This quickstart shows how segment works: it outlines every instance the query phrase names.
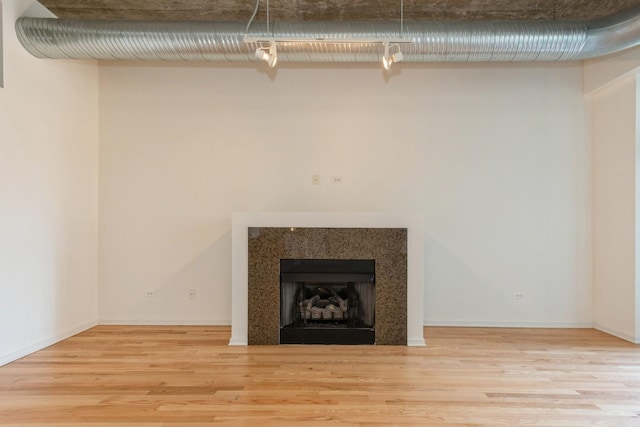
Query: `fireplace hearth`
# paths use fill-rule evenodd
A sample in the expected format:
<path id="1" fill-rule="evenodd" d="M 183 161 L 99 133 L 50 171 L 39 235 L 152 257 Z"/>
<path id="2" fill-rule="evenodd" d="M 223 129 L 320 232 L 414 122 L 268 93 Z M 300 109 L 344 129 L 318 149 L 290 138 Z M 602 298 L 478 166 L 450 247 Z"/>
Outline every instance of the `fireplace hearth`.
<path id="1" fill-rule="evenodd" d="M 309 259 L 281 259 L 280 264 L 280 344 L 375 344 L 375 260 Z"/>

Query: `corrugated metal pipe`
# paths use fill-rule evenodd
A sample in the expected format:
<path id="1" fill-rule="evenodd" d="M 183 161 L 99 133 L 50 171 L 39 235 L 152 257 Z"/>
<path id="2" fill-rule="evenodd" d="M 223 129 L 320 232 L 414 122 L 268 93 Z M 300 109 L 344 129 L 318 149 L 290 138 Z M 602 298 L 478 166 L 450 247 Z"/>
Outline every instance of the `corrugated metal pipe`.
<path id="1" fill-rule="evenodd" d="M 383 51 L 383 41 L 401 39 L 409 42 L 398 44 L 405 62 L 522 61 L 562 61 L 587 59 L 620 51 L 640 44 L 640 7 L 631 11 L 603 20 L 583 21 L 405 22 L 402 33 L 398 22 L 324 22 L 272 23 L 268 34 L 265 24 L 254 23 L 249 33 L 243 23 L 219 22 L 193 22 L 80 20 L 37 18 L 21 18 L 15 23 L 18 38 L 28 52 L 40 58 L 123 60 L 230 61 L 258 61 L 254 53 L 260 45 L 257 41 L 245 42 L 245 37 L 261 40 L 276 40 L 279 61 L 302 62 L 379 62 Z"/>

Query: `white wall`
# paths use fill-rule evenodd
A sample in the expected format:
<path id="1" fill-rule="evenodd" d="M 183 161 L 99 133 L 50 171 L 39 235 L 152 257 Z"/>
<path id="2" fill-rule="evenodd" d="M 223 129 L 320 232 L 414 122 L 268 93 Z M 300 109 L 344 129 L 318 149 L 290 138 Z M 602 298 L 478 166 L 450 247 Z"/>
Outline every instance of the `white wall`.
<path id="1" fill-rule="evenodd" d="M 598 328 L 633 341 L 635 336 L 636 212 L 635 206 L 636 200 L 636 77 L 629 77 L 593 95 L 594 193 L 594 281 L 595 294 L 594 319 Z"/>
<path id="2" fill-rule="evenodd" d="M 635 113 L 634 139 L 635 153 L 635 178 L 634 187 L 636 191 L 634 208 L 635 218 L 635 227 L 634 232 L 635 236 L 634 259 L 635 275 L 633 285 L 633 291 L 635 295 L 634 301 L 635 323 L 635 334 L 631 341 L 640 345 L 640 197 L 637 196 L 640 189 L 640 151 L 638 148 L 640 144 L 640 83 L 639 85 L 640 74 L 635 74 L 635 103 L 634 107 Z"/>
<path id="3" fill-rule="evenodd" d="M 640 46 L 614 54 L 585 61 L 585 66 L 584 89 L 585 93 L 593 93 L 598 90 L 605 87 L 621 77 L 633 75 L 640 65 Z"/>
<path id="4" fill-rule="evenodd" d="M 637 77 L 632 76 L 607 87 L 593 96 L 594 184 L 594 277 L 595 294 L 594 319 L 598 328 L 632 341 L 637 341 L 636 330 L 637 303 L 636 298 L 638 256 L 636 246 L 638 217 L 637 204 L 637 136 L 636 132 L 637 114 Z"/>
<path id="5" fill-rule="evenodd" d="M 637 193 L 640 179 L 638 141 L 640 86 L 638 82 L 638 70 L 640 66 L 640 50 L 636 48 L 617 54 L 585 62 L 585 91 L 591 94 L 593 105 L 594 163 L 594 319 L 597 328 L 634 342 L 640 342 L 640 282 L 638 274 L 640 270 L 640 235 L 638 226 L 640 222 Z"/>
<path id="6" fill-rule="evenodd" d="M 100 73 L 100 319 L 108 323 L 228 323 L 230 319 L 230 231 L 232 211 L 421 211 L 425 213 L 425 323 L 435 324 L 582 326 L 592 322 L 589 240 L 590 213 L 588 104 L 583 96 L 583 70 L 580 64 L 546 65 L 401 65 L 394 76 L 386 79 L 378 66 L 298 66 L 282 64 L 275 73 L 266 73 L 260 63 L 247 65 L 104 63 Z M 320 186 L 311 185 L 312 173 L 321 175 Z M 197 298 L 191 301 L 187 295 L 190 288 L 197 289 Z M 343 184 L 331 184 L 331 176 L 342 176 Z M 156 298 L 145 298 L 145 290 L 155 290 Z M 524 300 L 514 300 L 513 293 L 524 293 Z"/>
<path id="7" fill-rule="evenodd" d="M 0 365 L 95 324 L 97 320 L 97 230 L 98 208 L 97 180 L 98 152 L 98 69 L 95 63 L 38 60 L 27 54 L 17 41 L 13 30 L 15 19 L 33 2 L 17 0 L 4 0 L 4 89 L 0 89 Z"/>

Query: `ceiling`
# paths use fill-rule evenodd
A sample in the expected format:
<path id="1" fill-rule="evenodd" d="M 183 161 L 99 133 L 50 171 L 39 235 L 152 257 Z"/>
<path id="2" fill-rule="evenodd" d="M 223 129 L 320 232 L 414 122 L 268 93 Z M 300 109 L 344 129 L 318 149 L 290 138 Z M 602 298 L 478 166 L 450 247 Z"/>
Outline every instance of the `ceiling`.
<path id="1" fill-rule="evenodd" d="M 608 16 L 640 4 L 640 0 L 404 0 L 404 19 L 408 21 L 447 20 L 587 20 Z M 61 0 L 39 0 L 42 4 L 60 18 L 100 19 L 230 21 L 248 22 L 255 8 L 256 0 Z M 400 0 L 269 0 L 270 21 L 391 21 L 400 19 Z M 260 7 L 256 20 L 266 20 L 266 0 L 261 0 Z"/>

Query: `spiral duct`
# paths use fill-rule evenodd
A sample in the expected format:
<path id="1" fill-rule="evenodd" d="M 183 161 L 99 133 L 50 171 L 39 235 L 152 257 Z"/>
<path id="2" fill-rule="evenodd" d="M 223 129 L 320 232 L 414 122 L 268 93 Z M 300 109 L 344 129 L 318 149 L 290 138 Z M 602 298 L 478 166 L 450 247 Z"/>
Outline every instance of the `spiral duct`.
<path id="1" fill-rule="evenodd" d="M 399 23 L 371 22 L 320 22 L 272 23 L 268 34 L 264 26 L 254 24 L 251 32 L 247 33 L 244 24 L 231 22 L 115 21 L 36 18 L 20 18 L 16 23 L 17 36 L 26 50 L 38 58 L 65 59 L 137 60 L 204 61 L 257 61 L 254 52 L 261 45 L 257 42 L 245 42 L 246 38 L 254 40 L 278 39 L 278 60 L 294 62 L 378 62 L 383 50 L 381 40 L 401 39 L 407 41 L 400 45 L 405 62 L 550 61 L 580 60 L 617 52 L 640 44 L 640 8 L 605 20 L 585 21 L 406 22 L 401 34 Z"/>

